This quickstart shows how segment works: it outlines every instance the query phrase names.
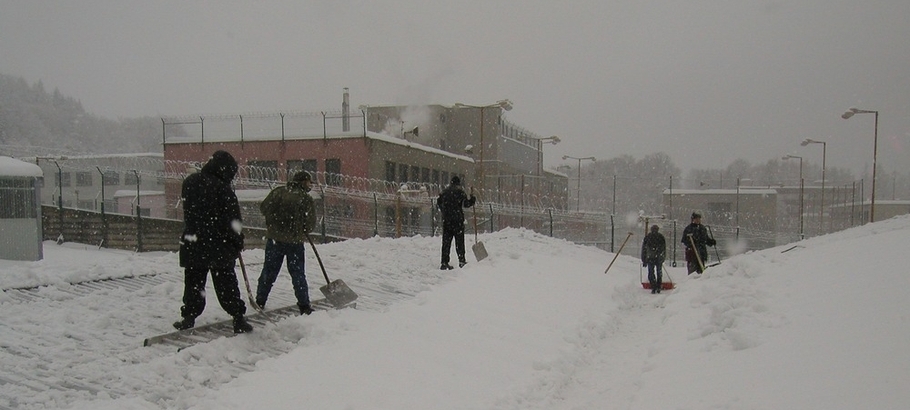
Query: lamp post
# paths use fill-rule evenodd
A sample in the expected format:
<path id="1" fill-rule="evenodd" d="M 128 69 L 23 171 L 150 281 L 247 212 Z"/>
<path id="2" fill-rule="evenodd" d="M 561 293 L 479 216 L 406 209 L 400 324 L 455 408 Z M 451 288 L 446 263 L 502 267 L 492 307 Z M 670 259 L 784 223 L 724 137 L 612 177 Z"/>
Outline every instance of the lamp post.
<path id="1" fill-rule="evenodd" d="M 803 221 L 804 199 L 803 171 L 803 158 L 800 156 L 789 155 L 789 154 L 782 157 L 782 160 L 795 159 L 799 159 L 799 174 L 800 190 L 799 213 L 799 233 L 800 239 L 804 239 L 804 225 Z"/>
<path id="2" fill-rule="evenodd" d="M 857 114 L 863 114 L 870 113 L 875 115 L 874 126 L 873 160 L 872 190 L 870 212 L 870 222 L 874 222 L 875 200 L 876 174 L 877 166 L 876 167 L 877 153 L 877 136 L 879 112 L 872 110 L 866 110 L 854 108 L 851 108 L 842 115 L 842 119 L 848 119 Z"/>
<path id="3" fill-rule="evenodd" d="M 479 139 L 480 143 L 479 162 L 479 170 L 480 190 L 483 194 L 485 185 L 484 180 L 484 152 L 485 148 L 484 143 L 484 111 L 488 108 L 500 108 L 506 111 L 510 111 L 512 108 L 511 100 L 505 99 L 495 102 L 497 103 L 481 106 L 477 106 L 458 103 L 454 105 L 457 108 L 474 108 L 480 110 L 480 132 Z"/>
<path id="4" fill-rule="evenodd" d="M 576 212 L 578 212 L 580 208 L 580 194 L 581 164 L 581 160 L 587 160 L 596 161 L 595 157 L 582 157 L 582 158 L 565 155 L 562 158 L 563 160 L 572 159 L 579 161 L 577 166 L 578 168 L 577 191 L 577 199 Z"/>
<path id="5" fill-rule="evenodd" d="M 821 193 L 820 205 L 819 228 L 819 235 L 823 232 L 824 201 L 825 193 L 825 182 L 826 160 L 826 141 L 820 141 L 807 138 L 801 142 L 801 146 L 806 146 L 810 144 L 822 144 L 823 148 L 823 161 Z"/>
<path id="6" fill-rule="evenodd" d="M 538 152 L 537 165 L 537 194 L 540 195 L 541 188 L 543 176 L 542 170 L 543 152 L 543 144 L 551 144 L 556 145 L 562 140 L 557 136 L 554 135 L 549 137 L 537 139 L 537 148 Z"/>

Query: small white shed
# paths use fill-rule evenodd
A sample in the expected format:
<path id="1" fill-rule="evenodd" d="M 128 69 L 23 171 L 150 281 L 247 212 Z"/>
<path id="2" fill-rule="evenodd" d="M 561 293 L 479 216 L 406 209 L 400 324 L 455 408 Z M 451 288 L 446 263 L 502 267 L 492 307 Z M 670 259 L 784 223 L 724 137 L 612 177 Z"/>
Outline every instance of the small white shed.
<path id="1" fill-rule="evenodd" d="M 43 185 L 43 171 L 38 165 L 16 159 L 10 157 L 0 156 L 0 259 L 15 260 L 35 261 L 43 259 L 40 195 L 40 189 Z"/>

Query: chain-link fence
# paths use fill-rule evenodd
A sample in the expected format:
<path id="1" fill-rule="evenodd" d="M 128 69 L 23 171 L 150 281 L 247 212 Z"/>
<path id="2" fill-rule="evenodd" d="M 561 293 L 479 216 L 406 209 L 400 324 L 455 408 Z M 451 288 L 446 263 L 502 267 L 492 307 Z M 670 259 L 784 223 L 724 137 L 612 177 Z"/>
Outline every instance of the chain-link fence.
<path id="1" fill-rule="evenodd" d="M 629 232 L 635 233 L 623 249 L 624 254 L 637 255 L 646 225 L 657 223 L 667 237 L 671 263 L 682 259 L 679 236 L 693 210 L 663 201 L 666 192 L 695 182 L 666 178 L 616 177 L 606 180 L 586 179 L 582 173 L 581 198 L 571 197 L 567 206 L 565 200 L 537 194 L 532 177 L 525 177 L 519 189 L 502 189 L 498 184 L 474 192 L 480 201 L 466 213 L 468 234 L 488 232 L 511 228 L 522 228 L 581 244 L 590 245 L 616 252 Z M 137 208 L 142 215 L 180 220 L 182 215 L 179 193 L 183 178 L 201 168 L 202 163 L 165 160 L 161 157 L 123 156 L 112 162 L 109 156 L 87 157 L 23 157 L 45 165 L 46 178 L 42 203 L 56 205 L 60 200 L 67 207 L 99 211 L 104 203 L 108 213 L 134 213 Z M 440 217 L 434 203 L 442 187 L 438 184 L 413 182 L 399 183 L 316 171 L 312 195 L 316 198 L 320 232 L 330 237 L 346 238 L 389 237 L 439 234 Z M 770 215 L 735 209 L 698 209 L 720 244 L 711 258 L 725 258 L 732 253 L 764 248 L 798 240 L 800 212 L 793 212 L 795 198 L 779 195 L 776 211 Z M 242 165 L 234 182 L 247 226 L 261 228 L 264 224 L 257 205 L 271 189 L 284 183 L 289 176 L 284 169 L 264 166 Z M 838 218 L 825 217 L 830 229 L 853 226 L 863 222 L 846 213 Z M 65 186 L 60 176 L 65 172 L 97 175 L 97 180 L 84 180 L 78 187 L 75 179 Z M 111 195 L 111 188 L 120 193 L 119 201 L 128 201 L 127 205 L 118 207 Z M 124 176 L 114 184 L 109 179 L 114 175 Z M 807 221 L 815 219 L 807 211 L 802 214 Z M 846 194 L 841 192 L 839 203 L 844 204 Z M 808 211 L 812 203 L 803 207 Z"/>

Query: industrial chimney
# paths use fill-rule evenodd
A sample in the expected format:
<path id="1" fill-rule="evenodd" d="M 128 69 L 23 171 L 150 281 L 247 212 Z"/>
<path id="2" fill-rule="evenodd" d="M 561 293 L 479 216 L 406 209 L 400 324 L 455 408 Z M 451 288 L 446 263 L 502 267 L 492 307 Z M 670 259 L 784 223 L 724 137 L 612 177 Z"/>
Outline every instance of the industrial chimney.
<path id="1" fill-rule="evenodd" d="M 350 117 L 349 106 L 349 95 L 348 88 L 345 86 L 343 95 L 342 112 L 342 122 L 343 132 L 350 132 L 350 125 L 349 121 Z"/>

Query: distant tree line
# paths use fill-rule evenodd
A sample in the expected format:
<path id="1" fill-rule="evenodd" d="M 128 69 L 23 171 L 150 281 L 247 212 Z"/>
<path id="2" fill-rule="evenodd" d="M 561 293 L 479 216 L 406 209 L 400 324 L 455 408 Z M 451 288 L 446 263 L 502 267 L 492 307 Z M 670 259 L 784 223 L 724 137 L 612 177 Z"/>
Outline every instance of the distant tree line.
<path id="1" fill-rule="evenodd" d="M 41 147 L 77 153 L 116 153 L 139 152 L 161 152 L 161 130 L 160 119 L 154 117 L 107 119 L 86 112 L 78 99 L 64 95 L 56 88 L 51 92 L 46 91 L 41 81 L 29 85 L 24 78 L 0 74 L 0 145 Z"/>

